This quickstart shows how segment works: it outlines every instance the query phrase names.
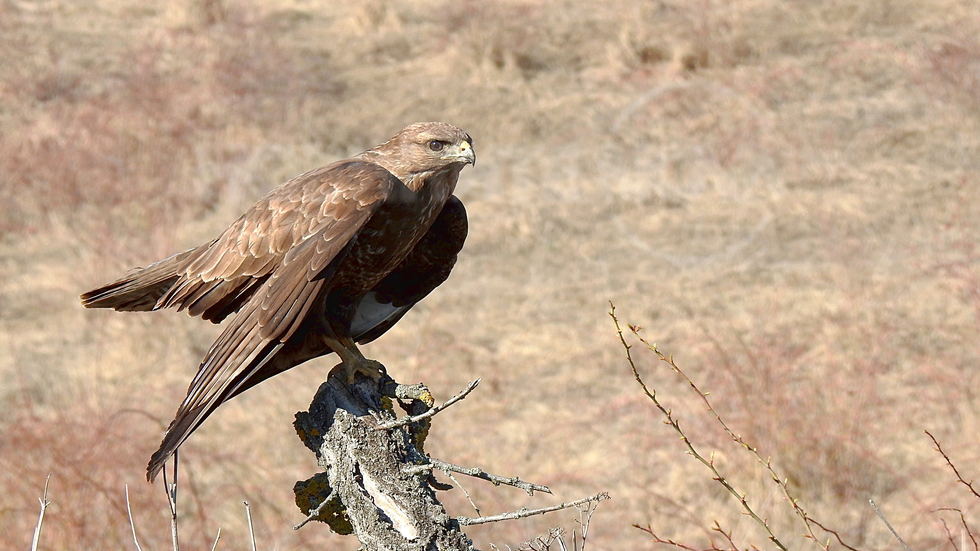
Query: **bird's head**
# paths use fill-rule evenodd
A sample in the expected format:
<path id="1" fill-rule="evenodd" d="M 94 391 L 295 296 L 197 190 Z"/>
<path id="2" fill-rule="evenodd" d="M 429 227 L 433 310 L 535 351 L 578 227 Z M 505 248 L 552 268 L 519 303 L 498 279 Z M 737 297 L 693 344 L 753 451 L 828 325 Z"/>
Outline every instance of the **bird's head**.
<path id="1" fill-rule="evenodd" d="M 448 168 L 458 171 L 467 164 L 475 164 L 476 159 L 472 138 L 462 130 L 450 124 L 439 122 L 425 122 L 409 125 L 386 142 L 370 150 L 378 156 L 376 162 L 390 171 L 397 177 L 404 180 L 407 175 L 439 171 Z"/>
<path id="2" fill-rule="evenodd" d="M 475 164 L 476 157 L 472 138 L 460 129 L 450 124 L 438 122 L 413 124 L 399 133 L 404 145 L 408 145 L 414 152 L 414 157 L 424 156 L 430 159 L 435 164 Z"/>

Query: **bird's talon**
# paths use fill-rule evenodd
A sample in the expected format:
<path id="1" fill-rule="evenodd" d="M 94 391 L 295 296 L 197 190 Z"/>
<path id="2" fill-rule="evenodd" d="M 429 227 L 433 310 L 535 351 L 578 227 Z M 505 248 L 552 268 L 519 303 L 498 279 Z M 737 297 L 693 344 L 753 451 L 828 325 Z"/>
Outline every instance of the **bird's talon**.
<path id="1" fill-rule="evenodd" d="M 344 364 L 347 375 L 347 380 L 348 384 L 354 384 L 358 372 L 375 382 L 379 382 L 387 374 L 384 365 L 377 361 L 366 359 L 362 359 L 358 361 Z"/>

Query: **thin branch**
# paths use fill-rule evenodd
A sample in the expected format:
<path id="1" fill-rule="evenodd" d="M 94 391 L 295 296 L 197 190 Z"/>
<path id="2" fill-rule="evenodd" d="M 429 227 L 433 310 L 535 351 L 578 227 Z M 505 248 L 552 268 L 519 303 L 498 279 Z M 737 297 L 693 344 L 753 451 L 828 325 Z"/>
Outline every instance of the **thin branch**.
<path id="1" fill-rule="evenodd" d="M 951 531 L 944 518 L 940 518 L 940 521 L 944 530 L 946 534 L 946 537 L 952 547 L 954 551 L 960 551 L 959 547 L 956 543 L 954 539 Z"/>
<path id="2" fill-rule="evenodd" d="M 656 392 L 649 389 L 644 382 L 639 374 L 631 353 L 632 346 L 627 343 L 615 312 L 615 306 L 610 302 L 610 315 L 613 320 L 621 343 L 625 350 L 627 359 L 635 379 L 643 391 L 666 418 L 666 423 L 672 427 L 693 456 L 710 470 L 713 475 L 713 479 L 720 483 L 739 503 L 744 511 L 764 529 L 770 541 L 783 551 L 788 551 L 787 547 L 776 537 L 769 526 L 768 522 L 760 517 L 749 504 L 744 494 L 740 494 L 722 474 L 715 467 L 712 459 L 706 459 L 693 445 L 681 428 L 678 420 L 674 418 L 672 411 L 663 406 L 656 396 Z M 652 349 L 663 360 L 670 364 L 676 369 L 672 360 L 664 357 L 653 344 Z"/>
<path id="3" fill-rule="evenodd" d="M 135 546 L 137 551 L 142 551 L 137 535 L 135 525 L 132 514 L 130 502 L 130 498 L 128 488 L 128 484 L 124 485 L 125 491 L 126 502 L 127 512 L 131 528 Z"/>
<path id="4" fill-rule="evenodd" d="M 31 551 L 36 551 L 39 543 L 42 524 L 46 509 L 50 504 L 47 498 L 47 492 L 51 474 L 49 474 L 46 479 L 42 495 L 39 499 L 40 505 L 40 511 L 38 521 L 36 525 L 33 537 Z"/>
<path id="5" fill-rule="evenodd" d="M 249 530 L 252 551 L 256 551 L 256 545 L 251 514 L 250 510 L 250 506 L 248 502 L 244 500 L 243 504 L 244 503 Z"/>
<path id="6" fill-rule="evenodd" d="M 598 501 L 587 501 L 586 503 L 575 506 L 579 513 L 579 519 L 575 521 L 581 528 L 581 536 L 576 530 L 572 530 L 570 536 L 572 551 L 584 551 L 586 544 L 591 519 L 598 506 Z M 568 551 L 568 545 L 565 540 L 565 531 L 560 527 L 556 527 L 549 530 L 547 535 L 539 536 L 523 543 L 518 547 L 518 551 L 549 551 L 555 543 L 561 551 Z M 499 549 L 492 544 L 491 543 L 491 549 Z M 509 551 L 510 546 L 506 546 Z"/>
<path id="7" fill-rule="evenodd" d="M 218 541 L 220 538 L 221 528 L 219 527 L 217 531 L 217 533 L 215 539 L 211 548 L 211 551 L 215 551 Z"/>
<path id="8" fill-rule="evenodd" d="M 974 551 L 980 551 L 980 546 L 973 532 L 969 526 L 961 509 L 953 508 L 940 508 L 936 511 L 952 511 L 958 513 L 959 516 L 964 529 L 966 533 L 970 538 L 973 545 Z M 943 523 L 946 527 L 945 521 Z M 954 547 L 956 547 L 954 543 Z"/>
<path id="9" fill-rule="evenodd" d="M 725 532 L 721 527 L 717 520 L 715 520 L 712 529 L 722 535 L 731 547 L 731 549 L 736 550 L 740 548 L 735 544 L 732 535 L 732 530 Z"/>
<path id="10" fill-rule="evenodd" d="M 535 484 L 520 480 L 518 477 L 507 478 L 488 473 L 477 467 L 467 468 L 429 457 L 430 465 L 420 465 L 416 467 L 422 470 L 421 467 L 430 468 L 436 468 L 447 473 L 454 472 L 481 479 L 488 481 L 496 486 L 501 484 L 513 486 L 523 490 L 529 495 L 533 496 L 534 491 L 536 491 L 552 494 L 551 490 L 546 486 Z"/>
<path id="11" fill-rule="evenodd" d="M 456 517 L 457 522 L 462 526 L 474 525 L 509 520 L 524 518 L 535 515 L 543 514 L 571 507 L 574 507 L 592 501 L 602 501 L 610 498 L 608 494 L 604 492 L 593 496 L 572 502 L 564 503 L 550 507 L 535 509 L 531 509 L 523 508 L 516 511 L 497 515 L 474 518 L 464 517 Z"/>
<path id="12" fill-rule="evenodd" d="M 651 542 L 671 546 L 688 551 L 725 551 L 711 544 L 711 547 L 703 550 L 669 539 L 664 539 L 658 536 L 652 529 L 650 525 L 643 527 L 636 524 L 631 525 L 640 530 L 649 534 L 653 538 Z"/>
<path id="13" fill-rule="evenodd" d="M 330 493 L 315 509 L 312 509 L 306 518 L 301 522 L 293 527 L 294 530 L 298 530 L 310 522 L 321 513 L 322 509 L 326 506 L 328 502 L 334 494 L 334 492 L 332 489 Z"/>
<path id="14" fill-rule="evenodd" d="M 894 536 L 899 542 L 906 551 L 911 551 L 910 547 L 907 545 L 883 514 L 874 502 L 873 499 L 869 499 L 869 502 L 879 517 L 885 524 Z"/>
<path id="15" fill-rule="evenodd" d="M 433 407 L 424 413 L 414 416 L 407 416 L 400 419 L 380 424 L 376 427 L 376 430 L 384 430 L 396 428 L 420 421 L 433 416 L 448 407 L 463 399 L 476 388 L 482 379 L 478 379 L 473 381 L 462 391 L 442 404 Z"/>
<path id="16" fill-rule="evenodd" d="M 179 551 L 178 528 L 177 492 L 178 488 L 177 482 L 178 474 L 178 456 L 179 452 L 175 451 L 173 457 L 173 473 L 174 481 L 172 484 L 168 482 L 166 468 L 163 469 L 163 480 L 164 488 L 167 494 L 169 507 L 171 512 L 171 533 L 172 537 L 173 551 Z"/>
<path id="17" fill-rule="evenodd" d="M 474 509 L 477 515 L 482 515 L 482 514 L 469 493 L 465 488 L 453 475 L 450 471 L 443 471 L 456 485 L 464 494 L 467 499 L 471 505 Z"/>
<path id="18" fill-rule="evenodd" d="M 560 527 L 550 529 L 547 535 L 538 536 L 521 544 L 516 551 L 550 551 L 552 544 L 557 543 L 564 551 L 565 547 L 563 536 L 563 531 Z M 511 548 L 507 546 L 509 550 Z"/>
<path id="19" fill-rule="evenodd" d="M 573 547 L 575 551 L 584 551 L 588 534 L 591 519 L 598 507 L 598 502 L 589 502 L 584 508 L 580 506 L 575 506 L 579 513 L 579 518 L 577 522 L 581 527 L 581 548 L 575 538 L 575 531 L 572 532 L 572 537 Z M 564 551 L 564 542 L 560 540 L 559 542 Z"/>
<path id="20" fill-rule="evenodd" d="M 807 530 L 806 536 L 826 551 L 829 547 L 829 542 L 821 544 L 812 530 L 810 523 L 811 519 L 803 508 L 798 504 L 798 500 L 790 493 L 786 479 L 781 478 L 775 471 L 769 458 L 763 459 L 758 452 L 758 448 L 747 443 L 741 435 L 734 433 L 720 415 L 713 407 L 707 396 L 686 373 L 677 366 L 671 357 L 664 356 L 658 349 L 656 344 L 652 344 L 639 334 L 641 329 L 636 326 L 629 326 L 631 331 L 646 347 L 657 355 L 660 360 L 668 364 L 672 370 L 683 378 L 702 401 L 708 410 L 715 418 L 729 437 L 736 443 L 752 454 L 755 458 L 768 472 L 770 478 L 781 490 L 786 500 L 791 506 L 796 514 L 803 522 Z"/>
<path id="21" fill-rule="evenodd" d="M 824 531 L 834 536 L 840 545 L 844 547 L 850 551 L 859 551 L 859 550 L 843 542 L 838 532 L 824 526 L 819 522 L 812 518 L 808 517 L 809 522 L 817 526 Z"/>
<path id="22" fill-rule="evenodd" d="M 956 476 L 958 481 L 967 487 L 974 496 L 980 498 L 980 494 L 973 486 L 972 481 L 968 482 L 964 479 L 950 458 L 942 448 L 939 442 L 927 429 L 925 432 L 932 440 L 936 447 L 937 451 L 941 454 Z"/>

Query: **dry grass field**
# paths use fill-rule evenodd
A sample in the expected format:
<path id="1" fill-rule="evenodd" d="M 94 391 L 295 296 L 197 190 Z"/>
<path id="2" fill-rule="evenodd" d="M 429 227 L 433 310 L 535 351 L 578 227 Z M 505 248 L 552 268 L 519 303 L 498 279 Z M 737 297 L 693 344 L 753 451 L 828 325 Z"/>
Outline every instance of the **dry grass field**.
<path id="1" fill-rule="evenodd" d="M 696 549 L 732 547 L 712 526 L 716 521 L 740 549 L 775 547 L 684 446 L 635 383 L 607 311 L 612 300 L 623 323 L 637 324 L 700 385 L 729 426 L 771 461 L 807 513 L 858 550 L 898 549 L 898 543 L 867 502 L 871 498 L 916 551 L 977 549 L 957 512 L 980 535 L 980 502 L 953 475 L 923 430 L 934 433 L 968 481 L 980 474 L 980 9 L 966 0 L 610 0 L 228 1 L 0 0 L 0 475 L 0 550 L 29 549 L 46 476 L 51 475 L 40 549 L 134 549 L 124 499 L 127 484 L 143 550 L 169 548 L 169 519 L 162 484 L 146 484 L 143 469 L 218 327 L 177 313 L 129 314 L 82 310 L 76 296 L 128 270 L 212 238 L 269 188 L 296 174 L 375 145 L 412 121 L 445 119 L 472 134 L 480 162 L 462 173 L 458 193 L 470 212 L 471 234 L 452 278 L 367 351 L 402 382 L 424 381 L 443 400 L 478 376 L 484 382 L 471 397 L 437 417 L 427 448 L 437 458 L 551 486 L 554 498 L 462 481 L 485 515 L 611 492 L 592 520 L 589 550 L 660 549 L 635 523 Z M 208 549 L 220 527 L 219 549 L 250 549 L 243 500 L 251 504 L 258 549 L 358 549 L 357 540 L 331 535 L 322 524 L 290 529 L 302 517 L 292 502 L 292 484 L 317 468 L 290 426 L 335 360 L 327 358 L 291 370 L 227 404 L 182 447 L 181 534 L 184 549 Z M 763 467 L 728 438 L 684 381 L 640 345 L 633 349 L 641 373 L 688 434 L 792 550 L 814 546 Z M 467 530 L 480 548 L 519 544 L 558 525 L 574 529 L 574 511 Z M 443 495 L 451 514 L 475 515 L 456 489 Z"/>

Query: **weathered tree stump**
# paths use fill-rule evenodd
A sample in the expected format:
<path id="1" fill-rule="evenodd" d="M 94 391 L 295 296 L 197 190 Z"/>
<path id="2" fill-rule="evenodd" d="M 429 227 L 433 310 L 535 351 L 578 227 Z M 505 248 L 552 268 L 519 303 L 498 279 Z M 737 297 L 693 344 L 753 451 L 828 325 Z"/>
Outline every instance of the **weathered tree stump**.
<path id="1" fill-rule="evenodd" d="M 344 381 L 343 371 L 335 368 L 318 390 L 307 412 L 297 413 L 294 425 L 301 440 L 314 452 L 325 472 L 294 486 L 297 503 L 308 519 L 326 522 L 335 531 L 342 534 L 355 533 L 364 550 L 473 550 L 471 540 L 461 531 L 459 523 L 448 514 L 436 497 L 431 476 L 432 465 L 421 449 L 430 419 L 384 428 L 382 424 L 395 424 L 396 416 L 393 406 L 396 400 L 407 400 L 408 413 L 419 413 L 431 407 L 432 397 L 422 385 L 407 386 L 395 384 L 387 375 L 378 382 L 359 375 L 352 385 Z"/>
<path id="2" fill-rule="evenodd" d="M 478 385 L 479 379 L 445 403 L 435 406 L 431 395 L 424 385 L 399 385 L 386 376 L 376 381 L 359 374 L 351 385 L 346 382 L 342 366 L 337 366 L 318 390 L 308 411 L 297 413 L 294 425 L 300 438 L 316 455 L 324 471 L 293 486 L 297 504 L 307 517 L 296 529 L 313 520 L 325 522 L 338 534 L 356 534 L 364 551 L 440 551 L 473 549 L 472 542 L 461 530 L 462 526 L 517 519 L 574 507 L 580 512 L 580 530 L 577 542 L 573 531 L 573 548 L 583 550 L 589 522 L 597 504 L 609 496 L 603 493 L 574 501 L 536 509 L 523 508 L 512 512 L 473 518 L 449 515 L 438 500 L 434 490 L 452 488 L 436 481 L 431 472 L 437 470 L 478 478 L 496 485 L 510 485 L 532 495 L 536 492 L 552 493 L 549 488 L 512 477 L 497 476 L 475 467 L 462 467 L 427 456 L 422 448 L 434 415 L 467 396 Z M 396 401 L 408 415 L 398 420 L 394 408 Z M 561 530 L 553 530 L 547 541 L 561 537 Z"/>

